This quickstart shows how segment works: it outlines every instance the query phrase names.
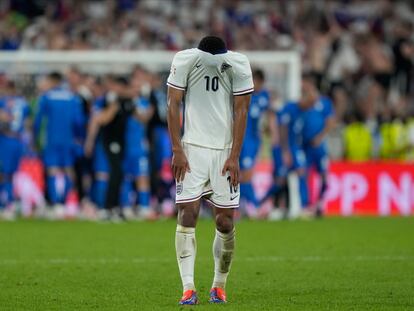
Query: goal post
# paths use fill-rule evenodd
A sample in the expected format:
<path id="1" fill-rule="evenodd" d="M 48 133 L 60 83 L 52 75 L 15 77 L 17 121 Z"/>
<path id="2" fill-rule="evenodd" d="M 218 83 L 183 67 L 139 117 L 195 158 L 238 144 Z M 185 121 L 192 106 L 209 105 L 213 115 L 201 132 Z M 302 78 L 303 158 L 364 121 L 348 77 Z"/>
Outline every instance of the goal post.
<path id="1" fill-rule="evenodd" d="M 63 70 L 71 66 L 78 66 L 84 71 L 95 74 L 120 73 L 128 73 L 133 65 L 141 65 L 151 70 L 158 71 L 168 71 L 175 52 L 165 51 L 152 51 L 148 50 L 140 51 L 35 51 L 23 50 L 15 52 L 0 52 L 0 72 L 4 72 L 12 76 L 23 74 L 43 75 L 53 70 Z M 297 99 L 300 92 L 300 80 L 301 68 L 300 56 L 298 52 L 294 51 L 248 51 L 243 53 L 248 57 L 253 67 L 259 67 L 264 69 L 269 77 L 268 82 L 274 85 L 271 87 L 279 89 L 277 93 L 285 99 Z"/>

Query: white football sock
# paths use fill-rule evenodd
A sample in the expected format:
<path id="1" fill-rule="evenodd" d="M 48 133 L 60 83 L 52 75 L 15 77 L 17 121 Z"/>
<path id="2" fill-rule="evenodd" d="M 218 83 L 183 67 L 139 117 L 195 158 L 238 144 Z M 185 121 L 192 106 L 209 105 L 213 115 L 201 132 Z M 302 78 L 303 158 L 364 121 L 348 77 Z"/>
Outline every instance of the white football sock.
<path id="1" fill-rule="evenodd" d="M 233 256 L 235 241 L 235 228 L 229 233 L 221 233 L 217 229 L 213 245 L 213 253 L 215 264 L 215 270 L 213 283 L 212 287 L 225 288 L 227 277 L 230 270 L 232 260 Z"/>
<path id="2" fill-rule="evenodd" d="M 177 260 L 182 281 L 184 291 L 189 290 L 195 290 L 194 279 L 194 266 L 196 254 L 196 249 L 195 228 L 185 227 L 177 224 L 175 244 L 176 248 Z"/>

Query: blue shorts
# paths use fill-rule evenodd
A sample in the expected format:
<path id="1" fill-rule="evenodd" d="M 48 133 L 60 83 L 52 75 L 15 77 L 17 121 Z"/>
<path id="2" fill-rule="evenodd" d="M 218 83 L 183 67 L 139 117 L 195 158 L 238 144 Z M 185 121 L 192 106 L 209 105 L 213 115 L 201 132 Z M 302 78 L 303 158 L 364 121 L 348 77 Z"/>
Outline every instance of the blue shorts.
<path id="1" fill-rule="evenodd" d="M 314 166 L 318 173 L 322 174 L 327 172 L 328 170 L 329 158 L 326 150 L 325 145 L 322 145 L 318 147 L 309 147 L 305 149 L 306 159 L 308 169 L 309 168 Z"/>
<path id="2" fill-rule="evenodd" d="M 290 150 L 292 157 L 292 165 L 291 169 L 296 170 L 302 168 L 306 168 L 307 163 L 306 158 L 305 152 L 300 148 L 296 147 L 291 147 Z"/>
<path id="3" fill-rule="evenodd" d="M 131 176 L 135 178 L 137 177 L 148 176 L 149 174 L 149 165 L 148 154 L 144 153 L 140 153 L 142 154 L 130 155 L 126 155 L 123 165 L 125 174 Z"/>
<path id="4" fill-rule="evenodd" d="M 51 145 L 47 145 L 43 153 L 43 157 L 44 163 L 47 168 L 54 167 L 64 168 L 68 167 L 72 167 L 74 163 L 73 145 L 63 145 L 57 146 Z"/>
<path id="5" fill-rule="evenodd" d="M 240 158 L 240 169 L 243 170 L 248 170 L 254 167 L 256 158 L 260 148 L 260 143 L 261 143 L 259 139 L 249 138 L 245 138 L 245 139 L 242 146 Z"/>
<path id="6" fill-rule="evenodd" d="M 286 177 L 288 172 L 288 168 L 286 166 L 283 162 L 282 150 L 280 146 L 273 146 L 272 148 L 273 168 L 273 175 L 276 177 Z"/>
<path id="7" fill-rule="evenodd" d="M 18 138 L 6 136 L 4 135 L 0 135 L 0 172 L 7 175 L 11 175 L 15 173 L 18 169 L 21 159 L 23 155 L 24 146 L 22 142 Z"/>
<path id="8" fill-rule="evenodd" d="M 75 159 L 81 158 L 84 157 L 84 150 L 82 144 L 78 143 L 75 143 L 72 148 L 73 155 Z"/>
<path id="9" fill-rule="evenodd" d="M 95 147 L 92 167 L 94 172 L 97 173 L 97 172 L 102 173 L 109 173 L 109 164 L 107 158 L 107 156 L 105 152 L 103 144 L 101 141 L 97 141 Z"/>

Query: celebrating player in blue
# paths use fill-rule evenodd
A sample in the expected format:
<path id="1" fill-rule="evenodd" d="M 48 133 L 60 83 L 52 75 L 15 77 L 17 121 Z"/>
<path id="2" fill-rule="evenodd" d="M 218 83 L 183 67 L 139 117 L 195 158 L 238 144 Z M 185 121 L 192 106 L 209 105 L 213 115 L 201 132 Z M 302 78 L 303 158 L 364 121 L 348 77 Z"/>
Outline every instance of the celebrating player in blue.
<path id="1" fill-rule="evenodd" d="M 334 116 L 331 102 L 328 98 L 320 96 L 312 77 L 305 74 L 302 80 L 302 94 L 299 102 L 288 102 L 284 107 L 280 114 L 282 150 L 288 148 L 290 155 L 290 163 L 284 163 L 288 167 L 297 171 L 299 178 L 299 189 L 302 207 L 308 207 L 310 203 L 307 180 L 309 169 L 314 167 L 321 177 L 322 185 L 318 198 L 317 210 L 316 211 L 317 216 L 321 215 L 321 207 L 320 205 L 323 194 L 326 189 L 327 167 L 328 160 L 325 142 L 326 136 L 332 128 L 334 124 Z"/>
<path id="2" fill-rule="evenodd" d="M 129 118 L 127 122 L 125 151 L 124 168 L 125 176 L 121 192 L 122 192 L 122 199 L 121 199 L 123 207 L 130 206 L 129 194 L 133 188 L 136 188 L 137 200 L 139 207 L 139 215 L 146 219 L 150 213 L 150 193 L 149 172 L 148 149 L 148 145 L 146 133 L 146 124 L 153 114 L 147 98 L 141 97 L 136 99 L 136 112 L 131 116 Z"/>
<path id="3" fill-rule="evenodd" d="M 299 189 L 301 204 L 304 208 L 308 201 L 308 192 L 306 174 L 306 158 L 303 149 L 302 130 L 303 132 L 303 113 L 307 108 L 302 100 L 298 102 L 292 101 L 286 103 L 282 110 L 277 114 L 278 118 L 280 133 L 280 149 L 277 145 L 273 147 L 273 156 L 275 164 L 278 168 L 275 172 L 275 177 L 281 177 L 282 175 L 278 173 L 284 170 L 280 163 L 280 159 L 283 159 L 283 165 L 286 169 L 286 171 L 294 171 L 298 174 L 299 180 Z"/>
<path id="4" fill-rule="evenodd" d="M 0 208 L 1 216 L 6 219 L 13 219 L 15 214 L 14 206 L 13 185 L 12 181 L 14 173 L 17 171 L 24 149 L 23 138 L 24 131 L 27 126 L 27 121 L 30 113 L 30 109 L 25 98 L 17 94 L 14 82 L 10 81 L 7 84 L 6 95 L 0 98 L 0 144 L 1 148 L 0 157 Z M 4 211 L 2 209 L 6 207 Z"/>
<path id="5" fill-rule="evenodd" d="M 104 209 L 105 200 L 109 175 L 109 166 L 106 154 L 105 154 L 102 136 L 100 132 L 100 128 L 95 126 L 95 122 L 90 122 L 88 126 L 88 137 L 92 137 L 90 142 L 85 141 L 85 156 L 93 158 L 92 165 L 93 175 L 92 198 L 98 209 L 98 218 L 106 218 L 106 212 Z M 91 115 L 91 120 L 97 117 L 103 109 L 105 105 L 105 95 L 104 95 L 97 98 L 93 103 Z M 109 78 L 106 79 L 106 85 L 108 82 Z"/>
<path id="6" fill-rule="evenodd" d="M 38 108 L 35 118 L 34 126 L 35 136 L 39 137 L 40 132 L 43 119 L 47 119 L 46 134 L 46 141 L 43 153 L 44 163 L 47 170 L 47 189 L 50 202 L 55 208 L 56 216 L 60 217 L 64 216 L 64 207 L 61 205 L 65 203 L 66 196 L 71 188 L 72 184 L 73 171 L 75 134 L 84 122 L 81 107 L 81 103 L 79 97 L 66 88 L 62 87 L 62 75 L 59 73 L 50 73 L 48 78 L 52 87 L 39 97 Z M 57 180 L 59 176 L 64 176 L 64 190 L 59 190 Z"/>
<path id="7" fill-rule="evenodd" d="M 240 177 L 240 190 L 241 200 L 245 200 L 247 214 L 251 217 L 255 217 L 259 205 L 254 190 L 252 183 L 253 168 L 254 168 L 256 158 L 261 146 L 260 119 L 266 111 L 270 112 L 269 107 L 270 96 L 268 91 L 264 87 L 265 79 L 264 72 L 258 69 L 253 72 L 254 90 L 249 109 L 246 132 L 241 152 L 240 161 L 240 168 L 241 172 Z"/>
<path id="8" fill-rule="evenodd" d="M 320 95 L 313 79 L 311 76 L 305 76 L 302 80 L 302 101 L 304 106 L 308 107 L 303 114 L 303 127 L 302 131 L 303 147 L 306 157 L 307 165 L 307 169 L 315 169 L 319 175 L 321 180 L 321 187 L 317 196 L 316 209 L 316 216 L 322 216 L 322 199 L 327 187 L 328 157 L 326 143 L 326 137 L 330 130 L 334 127 L 335 123 L 334 110 L 330 99 Z M 309 201 L 305 203 L 309 205 Z"/>

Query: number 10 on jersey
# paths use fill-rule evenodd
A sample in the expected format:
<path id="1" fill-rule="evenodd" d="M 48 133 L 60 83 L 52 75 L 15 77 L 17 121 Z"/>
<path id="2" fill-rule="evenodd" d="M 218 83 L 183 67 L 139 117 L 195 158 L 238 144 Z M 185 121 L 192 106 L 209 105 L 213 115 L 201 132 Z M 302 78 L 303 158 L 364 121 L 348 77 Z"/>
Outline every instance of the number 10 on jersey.
<path id="1" fill-rule="evenodd" d="M 219 87 L 219 80 L 218 76 L 211 77 L 206 75 L 204 78 L 206 81 L 206 91 L 210 91 L 210 87 L 213 92 L 217 91 Z M 211 80 L 211 84 L 210 82 Z"/>

